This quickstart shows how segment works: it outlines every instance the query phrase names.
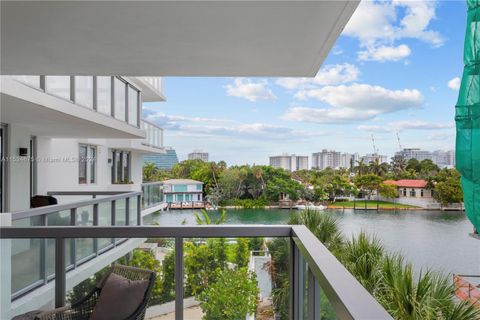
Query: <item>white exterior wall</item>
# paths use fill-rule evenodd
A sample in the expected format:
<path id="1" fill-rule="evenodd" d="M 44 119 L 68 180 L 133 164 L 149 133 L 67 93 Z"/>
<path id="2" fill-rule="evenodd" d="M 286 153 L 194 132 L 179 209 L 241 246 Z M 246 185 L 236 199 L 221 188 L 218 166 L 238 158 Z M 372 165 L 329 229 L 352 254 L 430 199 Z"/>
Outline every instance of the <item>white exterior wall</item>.
<path id="1" fill-rule="evenodd" d="M 141 191 L 143 159 L 141 154 L 131 151 L 131 180 L 134 184 L 111 184 L 111 177 L 112 163 L 108 162 L 111 150 L 106 140 L 102 139 L 53 139 L 41 137 L 37 139 L 38 152 L 36 157 L 40 160 L 37 165 L 38 171 L 38 177 L 37 194 L 45 194 L 49 191 Z M 90 184 L 78 184 L 79 169 L 78 167 L 79 145 L 84 144 L 96 146 L 97 150 L 96 177 L 96 183 Z M 73 161 L 65 161 L 61 159 L 73 159 Z M 57 161 L 52 163 L 50 159 Z"/>

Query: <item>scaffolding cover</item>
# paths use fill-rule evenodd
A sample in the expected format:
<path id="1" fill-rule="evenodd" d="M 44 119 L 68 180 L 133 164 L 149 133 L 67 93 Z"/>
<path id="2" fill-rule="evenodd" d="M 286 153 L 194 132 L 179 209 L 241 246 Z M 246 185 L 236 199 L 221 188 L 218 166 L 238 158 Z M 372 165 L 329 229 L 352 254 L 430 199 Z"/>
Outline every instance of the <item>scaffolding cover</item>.
<path id="1" fill-rule="evenodd" d="M 464 49 L 464 68 L 459 95 L 456 107 L 456 166 L 462 175 L 462 183 L 466 213 L 476 230 L 480 231 L 480 0 L 467 0 L 468 15 Z"/>

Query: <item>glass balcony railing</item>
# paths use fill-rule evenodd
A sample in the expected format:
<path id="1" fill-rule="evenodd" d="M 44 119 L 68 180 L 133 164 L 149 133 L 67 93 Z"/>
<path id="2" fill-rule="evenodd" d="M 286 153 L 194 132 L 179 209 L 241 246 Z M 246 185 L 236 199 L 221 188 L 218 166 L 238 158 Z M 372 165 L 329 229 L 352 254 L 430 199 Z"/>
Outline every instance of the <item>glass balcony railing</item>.
<path id="1" fill-rule="evenodd" d="M 149 183 L 143 183 L 142 186 L 142 208 L 145 209 L 153 207 L 160 204 L 160 203 L 164 202 L 163 187 L 163 182 L 151 182 Z"/>
<path id="2" fill-rule="evenodd" d="M 50 240 L 54 246 L 55 307 L 63 307 L 66 301 L 67 275 L 71 252 L 69 239 L 84 239 L 99 244 L 99 238 L 115 239 L 124 238 L 173 239 L 174 279 L 173 294 L 175 319 L 184 319 L 184 299 L 188 289 L 185 277 L 185 256 L 188 239 L 219 238 L 256 238 L 260 237 L 289 239 L 286 243 L 288 250 L 288 292 L 289 319 L 326 319 L 322 314 L 326 307 L 335 319 L 393 319 L 388 313 L 304 225 L 212 225 L 190 226 L 110 226 L 104 227 L 92 222 L 93 226 L 68 226 L 63 227 L 43 226 L 33 228 L 29 226 L 0 227 L 0 238 L 16 241 L 36 241 L 40 243 Z M 18 282 L 18 274 L 13 279 Z M 85 203 L 83 207 L 90 205 Z"/>
<path id="3" fill-rule="evenodd" d="M 140 127 L 141 95 L 141 91 L 122 77 L 106 76 L 45 76 L 12 76 L 12 78 L 28 86 L 42 91 L 49 94 L 105 115 L 109 116 L 138 128 Z"/>
<path id="4" fill-rule="evenodd" d="M 164 92 L 163 91 L 163 78 L 161 77 L 136 77 L 143 81 L 147 83 L 160 93 Z"/>
<path id="5" fill-rule="evenodd" d="M 94 198 L 70 203 L 53 205 L 12 213 L 12 226 L 17 227 L 48 227 L 71 226 L 83 227 L 98 226 L 102 227 L 121 226 L 134 226 L 142 224 L 140 202 L 141 192 L 124 193 L 112 195 L 112 192 L 56 192 L 49 195 L 64 196 L 90 196 Z M 45 284 L 54 278 L 55 270 L 55 241 L 51 239 L 16 239 L 11 242 L 11 292 L 13 300 Z M 71 237 L 65 241 L 64 263 L 68 271 L 72 270 L 84 263 L 123 243 L 127 239 L 119 237 L 107 237 L 100 238 L 75 238 Z M 100 195 L 104 198 L 96 198 Z"/>
<path id="6" fill-rule="evenodd" d="M 156 148 L 163 148 L 163 129 L 148 121 L 144 120 L 141 121 L 141 126 L 146 132 L 146 137 L 142 144 Z"/>

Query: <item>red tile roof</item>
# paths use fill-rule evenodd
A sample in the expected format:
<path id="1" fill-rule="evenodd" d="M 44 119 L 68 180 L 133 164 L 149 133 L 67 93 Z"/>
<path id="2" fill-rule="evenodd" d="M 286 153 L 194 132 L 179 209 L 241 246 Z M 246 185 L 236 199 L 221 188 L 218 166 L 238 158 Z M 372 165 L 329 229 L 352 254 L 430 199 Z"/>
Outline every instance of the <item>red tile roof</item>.
<path id="1" fill-rule="evenodd" d="M 387 180 L 383 182 L 386 184 L 391 184 L 395 185 L 399 187 L 420 188 L 425 188 L 427 185 L 427 181 L 423 180 L 408 179 L 405 179 L 401 180 L 396 180 L 398 181 L 391 180 Z"/>

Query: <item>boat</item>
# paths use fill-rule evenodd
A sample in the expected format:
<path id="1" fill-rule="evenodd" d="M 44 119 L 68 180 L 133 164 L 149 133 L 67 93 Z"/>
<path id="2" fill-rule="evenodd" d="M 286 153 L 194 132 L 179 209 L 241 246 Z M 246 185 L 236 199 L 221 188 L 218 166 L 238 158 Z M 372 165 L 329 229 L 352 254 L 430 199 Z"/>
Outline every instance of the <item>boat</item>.
<path id="1" fill-rule="evenodd" d="M 311 204 L 301 205 L 295 205 L 294 208 L 300 210 L 310 209 L 311 210 L 325 210 L 327 207 L 323 205 L 316 205 L 309 203 Z"/>

